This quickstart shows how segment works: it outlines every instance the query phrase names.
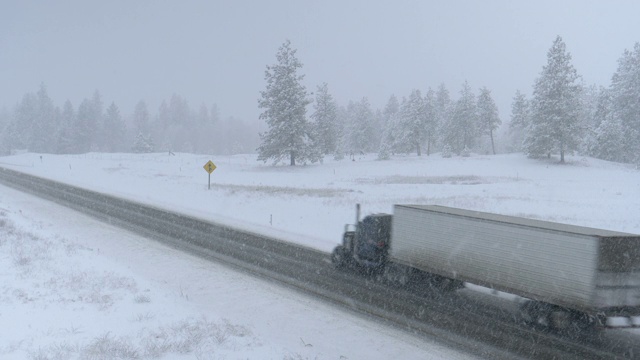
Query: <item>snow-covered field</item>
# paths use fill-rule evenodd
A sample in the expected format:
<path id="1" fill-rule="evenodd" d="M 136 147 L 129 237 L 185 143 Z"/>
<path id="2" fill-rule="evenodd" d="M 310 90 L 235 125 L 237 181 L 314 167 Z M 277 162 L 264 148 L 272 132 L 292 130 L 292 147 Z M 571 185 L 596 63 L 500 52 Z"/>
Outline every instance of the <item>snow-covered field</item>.
<path id="1" fill-rule="evenodd" d="M 179 252 L 48 202 L 0 186 L 0 331 L 0 359 L 126 358 L 277 359 L 457 359 L 469 356 L 422 340 L 291 291 Z M 640 172 L 635 167 L 579 157 L 569 158 L 568 164 L 528 159 L 520 154 L 443 159 L 438 155 L 429 157 L 401 156 L 389 161 L 376 161 L 374 156 L 296 167 L 264 165 L 255 161 L 255 154 L 224 157 L 184 154 L 95 154 L 79 155 L 24 154 L 0 158 L 1 166 L 45 177 L 263 233 L 329 252 L 339 241 L 344 224 L 355 221 L 355 203 L 362 203 L 363 213 L 390 212 L 394 203 L 438 204 L 635 233 L 640 233 Z M 218 166 L 211 176 L 211 190 L 207 188 L 207 174 L 202 166 L 210 159 Z"/>

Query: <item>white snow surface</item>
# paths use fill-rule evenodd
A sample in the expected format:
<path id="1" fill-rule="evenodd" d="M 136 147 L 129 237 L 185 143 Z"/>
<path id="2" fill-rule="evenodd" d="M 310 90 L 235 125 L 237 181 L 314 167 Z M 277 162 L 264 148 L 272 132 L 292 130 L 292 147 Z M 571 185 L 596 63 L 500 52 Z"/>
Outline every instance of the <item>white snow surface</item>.
<path id="1" fill-rule="evenodd" d="M 186 254 L 47 201 L 0 186 L 0 357 L 4 359 L 132 358 L 193 359 L 468 359 L 470 355 L 412 335 L 274 284 Z M 0 158 L 0 166 L 161 207 L 264 234 L 328 252 L 339 243 L 345 223 L 354 223 L 356 202 L 362 204 L 363 213 L 392 212 L 393 203 L 437 204 L 640 234 L 640 172 L 636 167 L 583 157 L 570 157 L 565 165 L 554 160 L 532 160 L 520 154 L 442 158 L 438 155 L 396 157 L 388 161 L 377 161 L 374 154 L 338 161 L 327 158 L 322 164 L 291 167 L 266 165 L 256 161 L 256 155 L 214 156 L 177 153 L 56 155 L 28 153 Z M 202 167 L 210 159 L 217 165 L 208 190 L 208 175 Z"/>

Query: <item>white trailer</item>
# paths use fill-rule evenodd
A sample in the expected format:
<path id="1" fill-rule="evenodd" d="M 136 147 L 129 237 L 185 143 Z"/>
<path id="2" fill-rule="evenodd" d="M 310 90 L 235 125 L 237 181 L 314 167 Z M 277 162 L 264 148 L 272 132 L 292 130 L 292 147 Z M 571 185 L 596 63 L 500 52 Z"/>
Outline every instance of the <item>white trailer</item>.
<path id="1" fill-rule="evenodd" d="M 593 315 L 616 316 L 640 315 L 640 235 L 636 235 L 604 230 L 438 206 L 408 205 L 395 205 L 392 223 L 389 261 L 422 271 L 503 291 L 541 302 Z"/>

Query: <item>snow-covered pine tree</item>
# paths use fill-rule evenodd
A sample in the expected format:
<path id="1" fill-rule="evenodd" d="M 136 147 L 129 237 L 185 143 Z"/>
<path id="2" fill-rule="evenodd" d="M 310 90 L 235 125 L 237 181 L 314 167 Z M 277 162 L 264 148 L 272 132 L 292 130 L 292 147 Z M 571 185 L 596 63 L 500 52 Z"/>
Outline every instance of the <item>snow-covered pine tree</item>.
<path id="1" fill-rule="evenodd" d="M 453 104 L 448 90 L 442 82 L 439 86 L 436 92 L 435 107 L 437 132 L 438 134 L 438 140 L 443 147 L 447 145 L 449 146 L 449 158 L 451 155 L 451 140 L 447 136 L 449 125 L 450 127 L 453 110 Z"/>
<path id="2" fill-rule="evenodd" d="M 640 165 L 640 43 L 635 43 L 633 50 L 625 50 L 618 62 L 618 67 L 612 78 L 611 91 L 613 110 L 613 116 L 621 127 L 624 135 L 622 146 L 623 150 L 620 159 L 625 162 L 632 162 Z"/>
<path id="3" fill-rule="evenodd" d="M 154 151 L 154 147 L 152 139 L 141 132 L 138 132 L 134 141 L 133 151 L 136 153 L 150 153 Z"/>
<path id="4" fill-rule="evenodd" d="M 535 82 L 531 104 L 531 122 L 525 140 L 525 149 L 529 157 L 550 156 L 551 152 L 556 151 L 560 152 L 560 162 L 564 163 L 566 153 L 576 150 L 581 139 L 580 108 L 580 96 L 581 86 L 578 81 L 580 77 L 571 63 L 571 56 L 566 50 L 566 46 L 561 37 L 558 36 L 547 54 L 547 63 L 543 68 L 540 76 Z"/>
<path id="5" fill-rule="evenodd" d="M 260 119 L 265 120 L 269 128 L 267 132 L 260 134 L 261 144 L 258 148 L 258 161 L 267 161 L 271 159 L 275 165 L 288 156 L 291 167 L 295 166 L 297 161 L 303 163 L 307 161 L 314 162 L 318 161 L 320 157 L 320 151 L 314 148 L 314 142 L 310 136 L 312 131 L 310 124 L 306 118 L 306 106 L 311 102 L 308 98 L 305 86 L 301 83 L 305 75 L 299 75 L 298 70 L 302 68 L 302 64 L 295 55 L 297 51 L 291 47 L 291 42 L 286 40 L 276 54 L 277 63 L 273 65 L 268 65 L 265 72 L 266 88 L 261 94 L 259 101 L 259 107 L 264 110 L 260 115 Z"/>
<path id="6" fill-rule="evenodd" d="M 8 142 L 6 138 L 9 126 L 11 122 L 11 116 L 9 111 L 5 108 L 1 108 L 0 111 L 0 155 L 6 155 L 10 154 L 10 147 Z"/>
<path id="7" fill-rule="evenodd" d="M 136 133 L 141 133 L 145 134 L 149 133 L 150 129 L 150 116 L 146 102 L 144 100 L 140 100 L 136 105 L 134 110 L 133 117 L 133 126 Z"/>
<path id="8" fill-rule="evenodd" d="M 511 116 L 509 126 L 509 132 L 512 139 L 512 143 L 517 151 L 522 151 L 525 132 L 529 125 L 530 121 L 530 106 L 529 102 L 524 94 L 517 90 L 514 96 L 511 108 Z"/>
<path id="9" fill-rule="evenodd" d="M 338 131 L 338 122 L 337 105 L 329 91 L 327 82 L 317 87 L 315 103 L 314 104 L 314 113 L 310 116 L 314 122 L 315 132 L 317 137 L 316 141 L 322 154 L 324 155 L 331 154 L 335 154 L 339 144 L 341 135 Z"/>
<path id="10" fill-rule="evenodd" d="M 11 144 L 11 149 L 28 149 L 31 145 L 31 139 L 34 127 L 34 123 L 37 117 L 37 103 L 38 103 L 36 95 L 32 93 L 27 93 L 17 105 L 14 114 L 12 125 L 9 130 L 12 134 L 9 140 Z"/>
<path id="11" fill-rule="evenodd" d="M 75 118 L 75 112 L 72 103 L 68 100 L 66 100 L 63 106 L 60 122 L 60 127 L 57 136 L 57 145 L 56 152 L 62 154 L 70 154 L 74 152 L 74 141 L 75 137 L 74 133 L 76 121 Z"/>
<path id="12" fill-rule="evenodd" d="M 187 100 L 178 95 L 174 93 L 171 98 L 169 102 L 168 110 L 169 114 L 169 124 L 174 126 L 178 128 L 183 127 L 189 123 L 192 120 L 190 115 L 191 111 Z"/>
<path id="13" fill-rule="evenodd" d="M 132 118 L 133 134 L 136 134 L 133 140 L 133 145 L 132 147 L 135 152 L 145 153 L 154 151 L 151 118 L 146 102 L 144 100 L 140 100 L 135 106 Z M 159 121 L 155 123 L 156 127 L 159 125 Z"/>
<path id="14" fill-rule="evenodd" d="M 84 99 L 80 104 L 77 111 L 73 132 L 73 153 L 83 153 L 88 152 L 91 150 L 93 143 L 94 135 L 97 131 L 95 121 L 93 107 L 90 100 Z"/>
<path id="15" fill-rule="evenodd" d="M 14 148 L 27 149 L 34 152 L 53 152 L 55 149 L 55 137 L 51 135 L 56 133 L 58 118 L 52 101 L 48 96 L 45 85 L 41 83 L 39 91 L 36 94 L 30 93 L 25 94 L 22 100 L 16 107 L 13 119 L 13 125 L 7 129 L 15 133 L 9 138 L 10 147 Z"/>
<path id="16" fill-rule="evenodd" d="M 594 140 L 593 147 L 590 149 L 594 156 L 605 160 L 614 161 L 622 161 L 626 159 L 623 157 L 625 153 L 624 143 L 625 133 L 618 119 L 611 116 L 606 116 L 594 131 Z"/>
<path id="17" fill-rule="evenodd" d="M 452 149 L 450 145 L 449 144 L 445 144 L 442 149 L 441 156 L 444 158 L 451 158 L 452 156 Z"/>
<path id="18" fill-rule="evenodd" d="M 622 161 L 623 147 L 622 147 L 624 135 L 618 119 L 613 117 L 611 91 L 601 86 L 595 98 L 591 116 L 584 141 L 584 148 L 589 155 L 594 157 L 611 161 Z"/>
<path id="19" fill-rule="evenodd" d="M 478 122 L 476 100 L 472 90 L 467 81 L 465 81 L 460 92 L 460 97 L 456 102 L 451 120 L 446 130 L 446 137 L 454 152 L 459 155 L 466 149 L 473 149 L 478 137 Z"/>
<path id="20" fill-rule="evenodd" d="M 425 116 L 423 99 L 420 91 L 414 89 L 407 100 L 402 103 L 400 110 L 400 118 L 396 140 L 396 144 L 395 148 L 401 151 L 408 152 L 415 150 L 417 155 L 421 157 L 422 145 L 426 143 L 427 133 L 426 116 Z"/>
<path id="21" fill-rule="evenodd" d="M 601 85 L 600 87 L 594 84 L 587 86 L 581 83 L 580 100 L 581 105 L 579 114 L 580 120 L 580 131 L 582 135 L 577 148 L 577 152 L 584 154 L 590 154 L 593 146 L 594 136 L 594 130 L 598 127 L 599 121 L 595 114 L 597 111 L 600 93 L 604 89 Z"/>
<path id="22" fill-rule="evenodd" d="M 98 149 L 99 143 L 99 132 L 101 128 L 101 124 L 103 123 L 104 109 L 103 101 L 102 100 L 102 96 L 98 90 L 93 93 L 91 100 L 91 116 L 90 120 L 91 124 L 91 143 L 90 150 L 93 151 Z"/>
<path id="23" fill-rule="evenodd" d="M 37 99 L 35 117 L 33 120 L 29 138 L 29 150 L 36 152 L 44 152 L 49 153 L 53 152 L 56 146 L 55 143 L 55 137 L 49 135 L 55 133 L 58 126 L 58 120 L 54 105 L 46 90 L 45 84 L 41 84 L 39 90 L 36 95 Z"/>
<path id="24" fill-rule="evenodd" d="M 477 102 L 477 109 L 479 125 L 482 132 L 490 137 L 493 155 L 496 155 L 494 140 L 494 131 L 498 128 L 501 123 L 498 113 L 498 109 L 491 95 L 490 90 L 483 86 L 480 90 Z"/>
<path id="25" fill-rule="evenodd" d="M 114 152 L 123 150 L 124 139 L 126 132 L 126 127 L 123 121 L 118 108 L 113 101 L 107 109 L 104 118 L 102 130 L 103 140 L 103 150 L 107 152 Z"/>
<path id="26" fill-rule="evenodd" d="M 350 102 L 347 108 L 347 134 L 346 149 L 352 157 L 356 154 L 360 154 L 375 151 L 376 149 L 375 145 L 377 141 L 374 124 L 374 114 L 371 108 L 368 98 L 364 97 L 358 102 Z"/>
<path id="27" fill-rule="evenodd" d="M 436 96 L 434 91 L 430 88 L 429 88 L 423 100 L 423 104 L 424 108 L 423 110 L 425 118 L 424 120 L 426 136 L 427 148 L 427 156 L 431 155 L 431 151 L 434 146 L 437 139 L 437 133 L 439 128 L 436 104 Z"/>
<path id="28" fill-rule="evenodd" d="M 212 123 L 210 115 L 209 110 L 206 105 L 203 102 L 200 106 L 197 117 L 197 122 L 196 122 L 198 127 L 202 126 L 206 126 Z"/>
<path id="29" fill-rule="evenodd" d="M 156 125 L 155 127 L 160 130 L 164 130 L 165 129 L 169 126 L 170 122 L 170 116 L 169 107 L 166 101 L 166 100 L 163 99 L 159 106 L 156 121 Z"/>
<path id="30" fill-rule="evenodd" d="M 371 132 L 372 136 L 371 141 L 369 152 L 375 152 L 379 150 L 382 144 L 383 140 L 383 135 L 385 128 L 385 117 L 382 109 L 378 108 L 372 110 L 373 116 L 371 127 L 372 127 Z"/>
<path id="31" fill-rule="evenodd" d="M 397 132 L 396 128 L 400 105 L 396 96 L 395 95 L 391 95 L 382 113 L 382 130 L 381 142 L 378 154 L 378 159 L 383 160 L 388 160 L 394 151 L 395 137 Z"/>
<path id="32" fill-rule="evenodd" d="M 191 110 L 187 100 L 177 94 L 173 94 L 169 102 L 166 115 L 168 123 L 163 135 L 169 149 L 173 151 L 181 151 L 190 152 L 194 151 L 194 132 L 198 132 L 194 127 L 194 115 Z"/>

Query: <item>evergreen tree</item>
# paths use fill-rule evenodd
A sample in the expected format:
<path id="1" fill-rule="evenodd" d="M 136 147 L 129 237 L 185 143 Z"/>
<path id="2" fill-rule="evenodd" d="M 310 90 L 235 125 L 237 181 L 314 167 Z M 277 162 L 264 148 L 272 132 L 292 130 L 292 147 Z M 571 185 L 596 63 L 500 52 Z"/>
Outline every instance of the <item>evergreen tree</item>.
<path id="1" fill-rule="evenodd" d="M 578 82 L 579 77 L 571 62 L 571 56 L 566 50 L 566 45 L 558 35 L 547 55 L 547 63 L 543 68 L 541 75 L 535 82 L 531 107 L 531 122 L 525 140 L 526 150 L 529 156 L 534 157 L 545 155 L 550 156 L 552 151 L 558 151 L 560 155 L 560 162 L 564 164 L 566 152 L 577 150 L 581 136 L 580 111 L 580 93 L 581 87 Z"/>
<path id="2" fill-rule="evenodd" d="M 118 108 L 113 101 L 107 109 L 104 118 L 102 133 L 104 137 L 103 149 L 108 152 L 114 152 L 123 150 L 124 139 L 126 131 L 126 127 L 123 121 Z"/>
<path id="3" fill-rule="evenodd" d="M 217 104 L 212 104 L 210 112 L 210 120 L 213 125 L 214 123 L 214 125 L 220 121 L 220 116 Z"/>
<path id="4" fill-rule="evenodd" d="M 391 153 L 395 151 L 394 146 L 396 144 L 396 140 L 398 116 L 400 109 L 400 103 L 395 95 L 391 95 L 382 113 L 382 129 L 383 127 L 380 149 L 379 147 L 378 159 L 383 160 L 389 160 Z"/>
<path id="5" fill-rule="evenodd" d="M 75 119 L 76 121 L 74 125 L 73 140 L 73 153 L 83 153 L 91 151 L 94 137 L 96 130 L 94 129 L 95 125 L 93 106 L 88 99 L 84 99 L 80 104 Z"/>
<path id="6" fill-rule="evenodd" d="M 172 150 L 179 151 L 194 152 L 194 134 L 198 131 L 195 127 L 194 115 L 193 115 L 187 100 L 176 94 L 173 94 L 170 100 L 168 109 L 169 115 L 169 124 L 164 136 Z"/>
<path id="7" fill-rule="evenodd" d="M 103 106 L 100 93 L 96 90 L 91 99 L 84 99 L 79 106 L 75 118 L 75 123 L 73 126 L 73 153 L 82 153 L 97 150 L 101 145 L 101 139 L 99 136 L 99 131 L 101 128 L 103 112 Z"/>
<path id="8" fill-rule="evenodd" d="M 429 88 L 424 98 L 423 104 L 424 108 L 423 110 L 425 119 L 424 120 L 426 137 L 427 145 L 427 156 L 431 155 L 431 150 L 434 145 L 436 141 L 439 128 L 435 92 L 430 88 Z"/>
<path id="9" fill-rule="evenodd" d="M 498 110 L 489 90 L 484 86 L 480 91 L 477 102 L 477 109 L 479 125 L 481 129 L 481 131 L 490 137 L 493 155 L 495 155 L 494 132 L 500 125 L 501 121 L 498 115 Z"/>
<path id="10" fill-rule="evenodd" d="M 170 123 L 170 114 L 169 107 L 166 102 L 166 100 L 162 100 L 158 110 L 157 121 L 156 120 L 157 126 L 157 128 L 165 130 L 169 125 Z"/>
<path id="11" fill-rule="evenodd" d="M 626 49 L 618 62 L 618 67 L 612 78 L 611 91 L 613 116 L 624 135 L 622 141 L 622 150 L 620 159 L 625 162 L 633 162 L 640 165 L 640 43 L 636 43 L 632 51 Z"/>
<path id="12" fill-rule="evenodd" d="M 31 140 L 33 136 L 35 124 L 37 117 L 38 100 L 36 95 L 32 93 L 28 93 L 23 96 L 21 101 L 17 106 L 14 114 L 13 125 L 9 129 L 11 135 L 10 140 L 11 148 L 16 149 L 26 149 L 34 151 L 29 147 L 33 145 Z"/>
<path id="13" fill-rule="evenodd" d="M 589 122 L 589 126 L 585 138 L 585 147 L 588 154 L 594 157 L 611 161 L 623 161 L 623 155 L 624 151 L 623 146 L 624 135 L 622 129 L 622 127 L 617 118 L 614 117 L 612 111 L 612 102 L 611 91 L 605 88 L 601 87 L 596 98 L 592 116 Z"/>
<path id="14" fill-rule="evenodd" d="M 46 90 L 45 84 L 41 84 L 39 91 L 36 95 L 37 101 L 35 114 L 30 131 L 29 147 L 33 152 L 52 153 L 56 146 L 55 141 L 55 137 L 50 135 L 55 133 L 58 126 L 55 107 Z"/>
<path id="15" fill-rule="evenodd" d="M 133 134 L 136 134 L 133 140 L 133 152 L 145 153 L 154 151 L 153 144 L 151 117 L 146 103 L 144 100 L 140 100 L 135 106 L 132 118 Z"/>
<path id="16" fill-rule="evenodd" d="M 614 161 L 624 161 L 624 157 L 625 152 L 624 143 L 625 134 L 622 126 L 617 119 L 609 116 L 604 119 L 594 131 L 594 141 L 593 146 L 590 150 L 594 156 L 605 160 Z"/>
<path id="17" fill-rule="evenodd" d="M 287 39 L 279 49 L 276 56 L 277 64 L 268 66 L 265 72 L 266 88 L 261 94 L 259 101 L 259 107 L 265 111 L 260 114 L 260 119 L 265 120 L 269 128 L 268 132 L 260 134 L 261 144 L 258 149 L 258 160 L 265 162 L 272 158 L 275 165 L 288 156 L 291 166 L 295 166 L 297 161 L 303 163 L 307 161 L 314 162 L 318 161 L 320 157 L 319 151 L 315 149 L 311 135 L 312 128 L 306 118 L 306 106 L 311 102 L 307 97 L 306 89 L 301 83 L 305 75 L 298 75 L 298 70 L 302 68 L 302 64 L 295 56 L 296 50 L 291 47 L 291 43 Z"/>
<path id="18" fill-rule="evenodd" d="M 466 148 L 467 152 L 474 147 L 478 134 L 478 126 L 476 100 L 474 95 L 467 81 L 465 81 L 460 92 L 460 98 L 456 101 L 453 113 L 445 134 L 447 142 L 455 153 L 461 155 Z"/>
<path id="19" fill-rule="evenodd" d="M 509 130 L 516 148 L 518 151 L 522 151 L 523 147 L 523 142 L 525 130 L 529 127 L 530 119 L 530 106 L 529 102 L 524 94 L 517 90 L 512 102 L 511 111 L 511 119 L 509 125 Z"/>
<path id="20" fill-rule="evenodd" d="M 101 130 L 103 121 L 103 105 L 102 96 L 97 89 L 93 94 L 90 102 L 91 108 L 91 116 L 89 117 L 89 121 L 90 139 L 91 143 L 90 150 L 93 151 L 98 149 L 100 145 L 100 138 L 99 131 Z"/>
<path id="21" fill-rule="evenodd" d="M 136 105 L 134 110 L 133 117 L 133 123 L 134 131 L 137 133 L 149 134 L 150 130 L 150 115 L 147 106 L 146 102 L 144 100 L 140 100 Z"/>
<path id="22" fill-rule="evenodd" d="M 199 110 L 197 118 L 197 124 L 199 127 L 202 126 L 206 126 L 211 124 L 211 118 L 209 113 L 209 109 L 207 107 L 204 103 L 202 103 Z"/>
<path id="23" fill-rule="evenodd" d="M 402 104 L 400 112 L 400 117 L 398 137 L 396 140 L 398 149 L 404 149 L 407 153 L 411 149 L 415 150 L 417 155 L 421 157 L 422 145 L 426 142 L 427 136 L 427 126 L 423 100 L 419 90 L 413 90 L 408 99 Z"/>
<path id="24" fill-rule="evenodd" d="M 10 112 L 3 108 L 0 111 L 0 155 L 6 155 L 10 154 L 11 149 L 8 142 L 6 138 L 10 122 Z"/>
<path id="25" fill-rule="evenodd" d="M 74 152 L 74 140 L 76 137 L 74 134 L 74 127 L 76 123 L 75 114 L 72 103 L 68 100 L 64 103 L 61 116 L 60 125 L 59 131 L 57 137 L 57 147 L 56 149 L 57 153 L 66 154 L 70 154 Z"/>
<path id="26" fill-rule="evenodd" d="M 348 125 L 347 136 L 347 146 L 346 148 L 352 157 L 356 154 L 371 152 L 375 151 L 377 139 L 375 132 L 374 121 L 374 114 L 368 99 L 364 96 L 358 103 L 350 102 L 347 108 L 347 121 Z"/>
<path id="27" fill-rule="evenodd" d="M 449 158 L 451 153 L 451 139 L 449 139 L 447 135 L 449 126 L 450 126 L 453 110 L 453 104 L 448 89 L 441 83 L 436 92 L 435 105 L 436 125 L 440 139 L 440 143 L 444 146 L 449 145 Z"/>
<path id="28" fill-rule="evenodd" d="M 374 152 L 379 150 L 381 146 L 383 139 L 383 134 L 385 127 L 385 121 L 383 111 L 377 108 L 374 110 L 372 110 L 373 116 L 373 120 L 371 126 L 372 135 L 371 142 L 368 152 Z"/>
<path id="29" fill-rule="evenodd" d="M 178 95 L 174 93 L 170 100 L 168 109 L 169 113 L 169 118 L 168 120 L 170 125 L 177 127 L 183 126 L 187 124 L 191 121 L 189 104 L 188 104 L 187 100 Z"/>
<path id="30" fill-rule="evenodd" d="M 145 136 L 142 132 L 138 132 L 134 141 L 133 151 L 136 153 L 150 153 L 154 151 L 154 146 L 153 141 L 149 136 Z"/>
<path id="31" fill-rule="evenodd" d="M 320 150 L 324 155 L 329 154 L 335 154 L 340 140 L 340 134 L 338 130 L 337 106 L 332 96 L 329 92 L 327 83 L 324 83 L 317 87 L 316 96 L 316 100 L 314 106 L 314 113 L 310 116 L 313 119 L 316 131 L 317 141 Z"/>
<path id="32" fill-rule="evenodd" d="M 198 152 L 211 152 L 212 142 L 211 136 L 215 133 L 213 123 L 211 120 L 211 115 L 207 106 L 203 102 L 199 109 L 195 120 L 190 131 L 194 150 Z"/>
<path id="33" fill-rule="evenodd" d="M 17 106 L 15 111 L 13 120 L 14 124 L 6 129 L 12 133 L 9 142 L 11 148 L 16 148 L 27 149 L 34 152 L 54 152 L 56 145 L 56 139 L 53 135 L 57 131 L 58 123 L 58 118 L 52 100 L 48 97 L 45 85 L 41 83 L 39 91 L 35 94 L 31 93 L 26 93 L 22 100 Z"/>

